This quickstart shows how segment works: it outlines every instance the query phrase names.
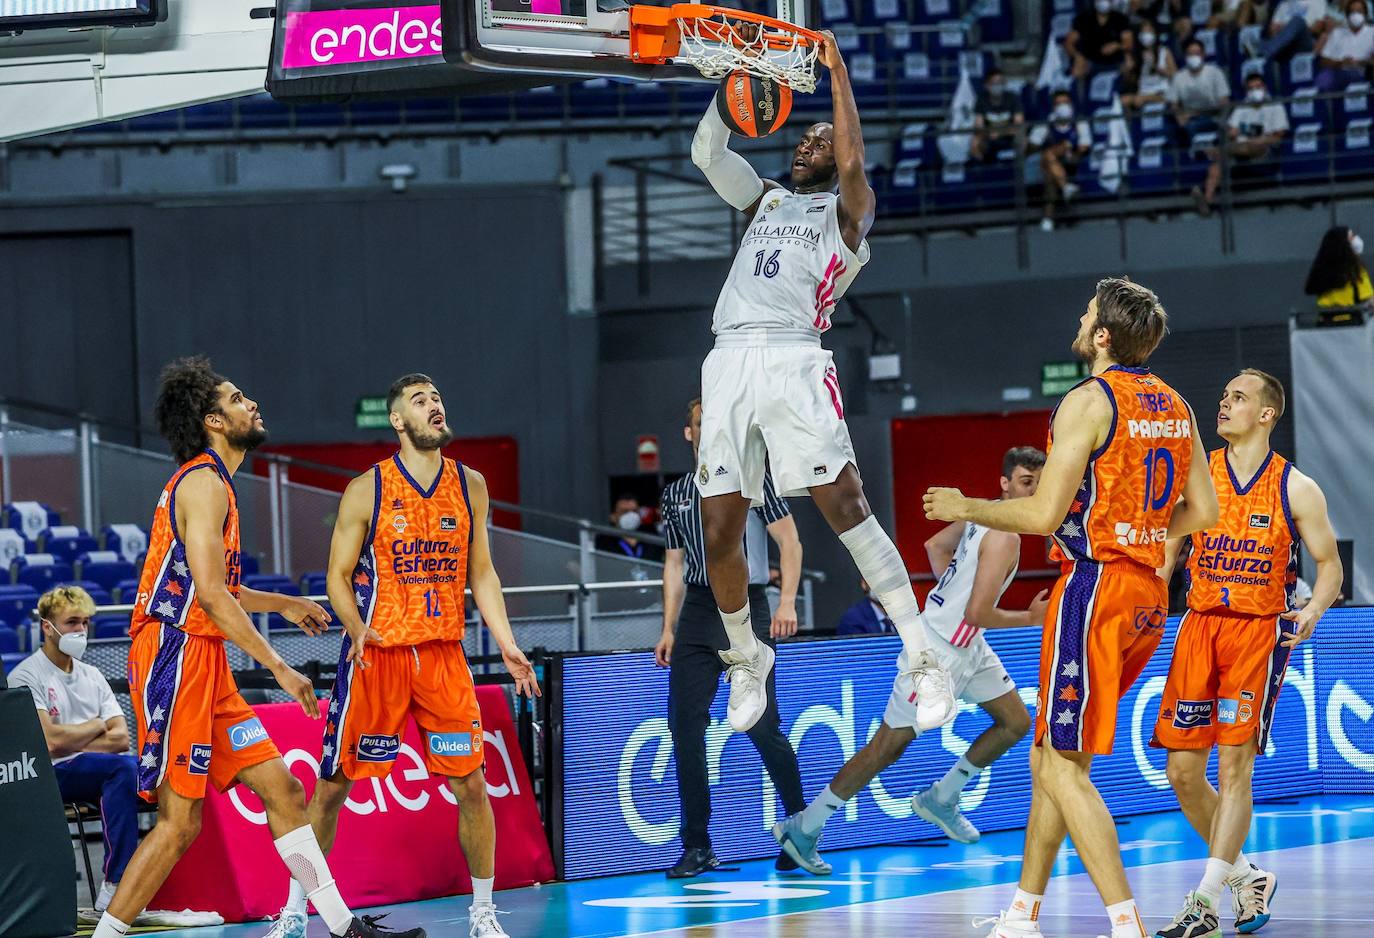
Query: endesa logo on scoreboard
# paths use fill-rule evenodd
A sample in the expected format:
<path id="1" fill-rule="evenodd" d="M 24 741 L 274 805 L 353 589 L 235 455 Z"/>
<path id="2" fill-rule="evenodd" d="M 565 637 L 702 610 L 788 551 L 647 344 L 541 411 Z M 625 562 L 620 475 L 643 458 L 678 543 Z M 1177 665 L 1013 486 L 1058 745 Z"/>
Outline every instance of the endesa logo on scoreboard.
<path id="1" fill-rule="evenodd" d="M 563 850 L 567 878 L 604 875 L 674 863 L 679 851 L 680 812 L 667 705 L 668 671 L 655 667 L 651 653 L 625 653 L 567 658 L 563 662 L 563 796 L 566 805 Z M 1374 609 L 1332 609 L 1318 626 L 1315 637 L 1292 654 L 1267 751 L 1256 766 L 1256 797 L 1269 798 L 1328 792 L 1374 792 L 1374 661 L 1367 655 L 1366 637 L 1374 631 Z M 841 765 L 876 732 L 891 686 L 900 643 L 894 636 L 785 643 L 778 650 L 777 683 L 784 730 L 799 755 L 806 797 L 814 796 Z M 824 846 L 833 849 L 895 842 L 939 833 L 911 813 L 910 794 L 936 780 L 990 722 L 981 709 L 963 703 L 955 722 L 914 742 L 903 757 L 845 805 L 827 826 Z M 706 740 L 712 804 L 711 837 L 722 859 L 762 858 L 778 852 L 769 830 L 785 812 L 747 736 L 732 733 L 725 718 L 727 687 L 720 686 Z M 1114 754 L 1097 759 L 1093 776 L 1115 816 L 1176 809 L 1165 771 L 1166 752 L 1150 747 L 1178 623 L 1170 618 L 1162 646 L 1119 708 Z M 963 808 L 984 831 L 1023 827 L 1030 796 L 1029 737 L 979 777 L 964 795 Z M 1029 707 L 1034 711 L 1040 634 L 1035 628 L 988 633 Z M 1196 726 L 1236 718 L 1245 701 L 1191 701 L 1164 719 Z"/>
<path id="2" fill-rule="evenodd" d="M 352 7 L 286 12 L 281 64 L 285 69 L 307 69 L 320 67 L 432 57 L 442 60 L 443 47 L 441 7 L 435 4 Z"/>

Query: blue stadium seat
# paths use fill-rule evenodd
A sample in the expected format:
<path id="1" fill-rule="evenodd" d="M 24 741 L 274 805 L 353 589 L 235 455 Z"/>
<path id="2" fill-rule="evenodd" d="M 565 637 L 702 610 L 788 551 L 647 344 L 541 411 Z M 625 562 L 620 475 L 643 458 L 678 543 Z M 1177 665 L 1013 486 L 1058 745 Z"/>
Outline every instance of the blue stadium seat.
<path id="1" fill-rule="evenodd" d="M 569 89 L 570 108 L 582 118 L 612 118 L 619 115 L 619 94 L 616 87 L 608 78 L 597 78 L 571 85 Z M 473 99 L 465 98 L 460 100 L 464 104 Z"/>
<path id="2" fill-rule="evenodd" d="M 916 51 L 916 44 L 909 24 L 898 22 L 889 22 L 884 25 L 884 32 L 875 37 L 874 51 L 880 60 L 900 64 L 907 53 Z"/>
<path id="3" fill-rule="evenodd" d="M 1119 71 L 1113 70 L 1099 72 L 1090 77 L 1088 84 L 1088 99 L 1089 107 L 1098 107 L 1110 104 L 1117 93 L 1120 76 Z"/>
<path id="4" fill-rule="evenodd" d="M 1014 37 L 1014 19 L 1011 0 L 977 0 L 972 6 L 978 22 L 980 40 L 984 43 L 1010 43 Z"/>
<path id="5" fill-rule="evenodd" d="M 118 559 L 133 563 L 139 555 L 147 549 L 148 533 L 136 524 L 116 524 L 107 526 L 99 533 L 100 549 L 114 552 L 118 555 Z"/>
<path id="6" fill-rule="evenodd" d="M 93 581 L 77 579 L 66 585 L 77 586 L 84 590 L 90 595 L 97 606 L 112 605 L 111 593 L 100 584 Z"/>
<path id="7" fill-rule="evenodd" d="M 136 572 L 132 564 L 119 559 L 119 555 L 112 550 L 86 552 L 78 556 L 74 566 L 76 575 L 81 579 L 95 582 L 108 591 L 114 591 L 122 580 L 133 578 Z"/>
<path id="8" fill-rule="evenodd" d="M 921 179 L 924 162 L 920 157 L 910 157 L 896 162 L 886 181 L 886 197 L 884 211 L 893 215 L 916 214 L 922 210 L 921 187 Z"/>
<path id="9" fill-rule="evenodd" d="M 26 553 L 28 549 L 28 543 L 19 532 L 10 528 L 0 528 L 0 568 L 7 569 L 14 559 Z"/>
<path id="10" fill-rule="evenodd" d="M 917 24 L 926 25 L 934 24 L 949 20 L 961 12 L 954 0 L 915 0 L 915 8 L 913 12 L 913 22 Z"/>
<path id="11" fill-rule="evenodd" d="M 852 22 L 854 13 L 848 0 L 820 0 L 820 14 L 822 24 L 828 27 L 844 22 Z"/>
<path id="12" fill-rule="evenodd" d="M 167 132 L 179 130 L 180 124 L 180 109 L 175 109 L 131 118 L 122 122 L 124 127 L 129 131 L 142 132 Z"/>
<path id="13" fill-rule="evenodd" d="M 191 106 L 184 109 L 184 125 L 187 130 L 227 129 L 233 126 L 233 101 L 219 101 Z"/>
<path id="14" fill-rule="evenodd" d="M 23 623 L 29 621 L 40 594 L 38 590 L 26 584 L 0 584 L 0 619 L 10 623 Z"/>
<path id="15" fill-rule="evenodd" d="M 259 573 L 259 561 L 256 555 L 244 552 L 241 557 L 241 571 L 243 576 L 255 575 Z M 142 562 L 138 561 L 135 566 L 141 568 Z"/>
<path id="16" fill-rule="evenodd" d="M 959 211 L 972 209 L 977 203 L 977 184 L 973 164 L 947 163 L 940 168 L 938 183 L 930 194 L 929 202 L 936 210 Z"/>
<path id="17" fill-rule="evenodd" d="M 1344 179 L 1360 176 L 1365 177 L 1374 174 L 1374 149 L 1371 145 L 1371 125 L 1374 121 L 1370 116 L 1349 120 L 1344 129 L 1337 134 L 1336 146 L 1337 154 L 1335 158 L 1336 172 Z"/>
<path id="18" fill-rule="evenodd" d="M 327 585 L 327 574 L 323 572 L 311 572 L 303 575 L 300 582 L 301 591 L 303 595 L 322 595 L 326 593 Z"/>
<path id="19" fill-rule="evenodd" d="M 96 616 L 92 623 L 92 637 L 98 639 L 110 639 L 127 637 L 129 632 L 131 617 L 129 613 L 110 613 Z"/>
<path id="20" fill-rule="evenodd" d="M 0 525 L 16 530 L 32 545 L 42 531 L 62 524 L 60 515 L 45 504 L 33 501 L 21 501 L 0 506 Z"/>
<path id="21" fill-rule="evenodd" d="M 41 592 L 73 578 L 73 572 L 70 564 L 59 560 L 52 555 L 36 553 L 17 558 L 11 563 L 10 574 L 12 583 L 32 586 Z"/>
<path id="22" fill-rule="evenodd" d="M 1313 121 L 1296 125 L 1283 141 L 1280 172 L 1281 178 L 1288 182 L 1301 181 L 1324 180 L 1329 178 L 1332 170 L 1330 156 L 1331 142 L 1321 123 Z"/>
<path id="23" fill-rule="evenodd" d="M 927 165 L 933 164 L 938 156 L 934 137 L 931 132 L 932 125 L 922 122 L 905 125 L 893 146 L 892 164 L 896 166 L 900 162 L 914 158 Z"/>
<path id="24" fill-rule="evenodd" d="M 1144 137 L 1137 145 L 1135 153 L 1130 165 L 1127 181 L 1131 192 L 1139 194 L 1170 191 L 1175 188 L 1175 169 L 1176 151 L 1170 145 L 1170 137 L 1161 134 Z"/>
<path id="25" fill-rule="evenodd" d="M 137 594 L 139 583 L 137 578 L 120 579 L 111 592 L 115 601 L 122 604 L 132 604 Z"/>
<path id="26" fill-rule="evenodd" d="M 52 554 L 60 559 L 70 563 L 80 554 L 97 549 L 96 539 L 83 529 L 73 525 L 62 525 L 46 529 L 38 536 L 37 543 L 39 552 Z"/>
<path id="27" fill-rule="evenodd" d="M 0 654 L 0 668 L 7 674 L 22 662 L 28 655 L 22 652 Z"/>
<path id="28" fill-rule="evenodd" d="M 270 574 L 257 574 L 242 576 L 242 584 L 252 589 L 289 595 L 300 595 L 300 588 L 289 576 Z"/>
<path id="29" fill-rule="evenodd" d="M 863 7 L 863 19 L 866 26 L 873 26 L 893 21 L 906 22 L 908 17 L 907 4 L 904 0 L 864 0 Z"/>
<path id="30" fill-rule="evenodd" d="M 1334 100 L 1337 130 L 1344 130 L 1353 121 L 1367 119 L 1371 114 L 1370 100 L 1371 86 L 1367 81 L 1349 84 L 1343 94 Z"/>
<path id="31" fill-rule="evenodd" d="M 1311 84 L 1315 78 L 1316 65 L 1314 53 L 1301 53 L 1291 57 L 1286 66 L 1281 69 L 1282 94 L 1288 95 L 1297 88 Z"/>
<path id="32" fill-rule="evenodd" d="M 932 36 L 928 46 L 931 56 L 957 58 L 961 52 L 968 48 L 968 38 L 967 33 L 961 21 L 957 20 L 951 20 L 940 23 L 940 30 Z"/>
<path id="33" fill-rule="evenodd" d="M 20 649 L 19 635 L 17 630 L 0 620 L 0 654 L 7 655 L 18 653 Z"/>
<path id="34" fill-rule="evenodd" d="M 286 128 L 292 125 L 292 111 L 290 107 L 276 101 L 266 94 L 262 94 L 238 101 L 237 108 L 239 122 L 241 127 L 255 129 L 275 129 Z"/>
<path id="35" fill-rule="evenodd" d="M 406 100 L 404 104 L 404 116 L 407 124 L 453 123 L 457 118 L 456 99 L 451 97 L 428 97 Z"/>
<path id="36" fill-rule="evenodd" d="M 672 101 L 669 85 L 661 82 L 635 82 L 624 86 L 623 91 L 624 112 L 627 117 L 642 117 L 668 113 Z M 515 95 L 518 116 L 522 119 L 552 119 L 561 117 L 563 110 L 563 100 L 561 94 L 549 94 L 559 89 L 545 89 L 544 92 L 525 92 Z"/>
<path id="37" fill-rule="evenodd" d="M 399 126 L 401 122 L 402 106 L 400 101 L 393 99 L 389 100 L 368 100 L 351 102 L 347 109 L 347 119 L 352 126 Z"/>

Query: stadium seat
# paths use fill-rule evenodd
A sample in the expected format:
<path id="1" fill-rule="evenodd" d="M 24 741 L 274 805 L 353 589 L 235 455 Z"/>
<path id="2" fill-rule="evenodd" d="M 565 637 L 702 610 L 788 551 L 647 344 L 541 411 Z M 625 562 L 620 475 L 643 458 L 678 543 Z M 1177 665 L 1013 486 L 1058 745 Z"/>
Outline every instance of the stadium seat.
<path id="1" fill-rule="evenodd" d="M 1313 83 L 1315 75 L 1315 53 L 1302 53 L 1292 56 L 1282 74 L 1285 81 L 1284 93 L 1290 92 L 1292 89 Z"/>
<path id="2" fill-rule="evenodd" d="M 1335 99 L 1336 124 L 1337 130 L 1344 130 L 1353 121 L 1365 119 L 1371 114 L 1370 103 L 1370 85 L 1367 81 L 1347 85 L 1343 95 Z"/>
<path id="3" fill-rule="evenodd" d="M 567 96 L 562 86 L 547 86 L 528 90 L 512 96 L 514 111 L 517 120 L 560 120 L 567 110 Z M 626 114 L 668 113 L 671 101 L 669 86 L 659 82 L 637 82 L 626 89 Z M 635 95 L 628 92 L 640 92 Z"/>
<path id="4" fill-rule="evenodd" d="M 401 125 L 402 105 L 400 101 L 392 100 L 367 100 L 350 102 L 347 111 L 348 122 L 353 126 L 386 126 L 395 127 Z"/>
<path id="5" fill-rule="evenodd" d="M 1169 145 L 1169 138 L 1163 134 L 1144 137 L 1138 145 L 1134 158 L 1131 163 L 1127 181 L 1131 192 L 1139 194 L 1172 190 L 1175 185 L 1175 151 Z"/>
<path id="6" fill-rule="evenodd" d="M 1116 94 L 1120 76 L 1117 70 L 1099 72 L 1091 77 L 1088 87 L 1088 99 L 1090 106 L 1110 105 Z"/>
<path id="7" fill-rule="evenodd" d="M 327 574 L 323 572 L 311 572 L 303 575 L 300 582 L 302 595 L 322 595 L 326 593 L 327 585 Z"/>
<path id="8" fill-rule="evenodd" d="M 874 26 L 893 21 L 905 21 L 907 17 L 907 5 L 905 0 L 865 0 L 863 7 L 863 19 L 866 26 Z"/>
<path id="9" fill-rule="evenodd" d="M 290 127 L 293 123 L 292 109 L 286 105 L 279 103 L 266 94 L 262 94 L 238 101 L 237 106 L 239 125 L 246 129 L 277 129 Z"/>
<path id="10" fill-rule="evenodd" d="M 131 620 L 130 613 L 111 613 L 97 616 L 92 622 L 93 638 L 100 639 L 113 639 L 128 637 Z"/>
<path id="11" fill-rule="evenodd" d="M 0 584 L 0 619 L 10 623 L 24 623 L 30 620 L 40 594 L 38 590 L 26 584 Z"/>
<path id="12" fill-rule="evenodd" d="M 11 583 L 31 586 L 40 591 L 45 591 L 54 586 L 72 579 L 73 573 L 71 564 L 59 560 L 51 554 L 34 553 L 15 559 L 10 566 Z"/>
<path id="13" fill-rule="evenodd" d="M 0 668 L 7 674 L 9 673 L 25 659 L 29 656 L 22 652 L 0 654 Z"/>
<path id="14" fill-rule="evenodd" d="M 922 210 L 921 195 L 921 173 L 923 162 L 921 158 L 906 158 L 895 163 L 886 185 L 885 211 L 894 215 L 915 214 Z"/>
<path id="15" fill-rule="evenodd" d="M 83 529 L 72 525 L 62 525 L 46 529 L 40 534 L 37 540 L 38 552 L 49 553 L 70 564 L 79 554 L 97 549 L 96 539 Z"/>
<path id="16" fill-rule="evenodd" d="M 430 97 L 405 100 L 404 105 L 404 118 L 406 123 L 412 125 L 442 123 L 453 123 L 457 118 L 456 99 L 451 97 Z"/>
<path id="17" fill-rule="evenodd" d="M 80 554 L 76 559 L 74 570 L 79 579 L 97 582 L 107 591 L 114 591 L 122 580 L 133 578 L 136 572 L 132 564 L 119 559 L 119 555 L 113 551 L 92 551 Z"/>
<path id="18" fill-rule="evenodd" d="M 259 574 L 259 561 L 256 555 L 245 552 L 241 556 L 241 569 L 242 575 L 247 576 Z M 141 567 L 141 561 L 135 565 Z"/>
<path id="19" fill-rule="evenodd" d="M 300 595 L 300 588 L 289 576 L 270 574 L 256 574 L 242 576 L 242 585 L 252 589 L 289 595 Z"/>
<path id="20" fill-rule="evenodd" d="M 136 578 L 120 579 L 111 592 L 116 603 L 125 604 L 132 604 L 136 596 L 140 580 Z"/>
<path id="21" fill-rule="evenodd" d="M 973 6 L 973 11 L 976 16 L 980 38 L 983 43 L 1010 43 L 1014 37 L 1014 19 L 1011 0 L 977 0 Z"/>
<path id="22" fill-rule="evenodd" d="M 26 553 L 27 543 L 19 532 L 10 528 L 0 528 L 0 568 L 7 569 L 14 559 Z"/>
<path id="23" fill-rule="evenodd" d="M 915 0 L 914 23 L 928 25 L 946 21 L 960 12 L 952 0 Z"/>
<path id="24" fill-rule="evenodd" d="M 17 630 L 0 620 L 0 654 L 8 655 L 20 652 L 20 646 L 19 635 Z"/>
<path id="25" fill-rule="evenodd" d="M 1283 143 L 1280 173 L 1284 181 L 1307 181 L 1330 178 L 1332 168 L 1330 157 L 1330 139 L 1321 124 L 1315 121 L 1296 125 Z"/>
<path id="26" fill-rule="evenodd" d="M 232 128 L 234 121 L 233 103 L 229 101 L 221 101 L 204 104 L 193 105 L 184 109 L 184 125 L 187 130 L 207 130 Z"/>
<path id="27" fill-rule="evenodd" d="M 62 521 L 59 514 L 46 505 L 35 501 L 22 501 L 4 505 L 0 510 L 0 523 L 20 533 L 28 543 L 34 543 L 41 532 L 45 529 L 61 525 Z"/>
<path id="28" fill-rule="evenodd" d="M 914 37 L 909 24 L 898 22 L 885 23 L 884 32 L 877 37 L 876 53 L 884 60 L 896 63 L 900 63 L 905 55 L 915 49 Z"/>
<path id="29" fill-rule="evenodd" d="M 1374 148 L 1371 148 L 1371 125 L 1374 121 L 1369 117 L 1349 120 L 1343 132 L 1337 133 L 1335 165 L 1337 173 L 1343 178 L 1374 175 Z"/>
<path id="30" fill-rule="evenodd" d="M 822 23 L 829 27 L 839 23 L 852 21 L 853 13 L 847 0 L 820 0 L 820 10 Z"/>
<path id="31" fill-rule="evenodd" d="M 148 533 L 136 524 L 115 524 L 106 526 L 100 534 L 101 549 L 115 552 L 122 561 L 136 564 L 138 556 L 147 550 Z"/>
<path id="32" fill-rule="evenodd" d="M 933 37 L 933 41 L 929 47 L 930 53 L 934 56 L 957 58 L 967 47 L 968 37 L 962 21 L 958 20 L 941 21 L 939 32 Z"/>
<path id="33" fill-rule="evenodd" d="M 65 585 L 76 586 L 86 591 L 91 597 L 97 606 L 104 606 L 113 604 L 110 592 L 98 582 L 77 579 Z"/>

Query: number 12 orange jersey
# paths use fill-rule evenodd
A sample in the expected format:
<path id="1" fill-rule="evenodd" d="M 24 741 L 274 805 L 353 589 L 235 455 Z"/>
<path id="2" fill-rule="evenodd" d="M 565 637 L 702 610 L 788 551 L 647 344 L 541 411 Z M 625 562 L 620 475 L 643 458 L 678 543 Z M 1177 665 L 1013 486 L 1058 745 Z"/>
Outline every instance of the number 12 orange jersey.
<path id="1" fill-rule="evenodd" d="M 353 575 L 354 596 L 361 618 L 382 636 L 382 646 L 408 646 L 436 640 L 461 641 L 464 636 L 464 601 L 472 532 L 472 515 L 465 473 L 460 463 L 444 457 L 438 474 L 427 491 L 408 474 L 398 454 L 373 466 L 375 489 L 372 521 Z"/>
<path id="2" fill-rule="evenodd" d="M 1069 511 L 1054 535 L 1055 548 L 1052 554 L 1054 560 L 1106 562 L 1126 559 L 1155 569 L 1162 565 L 1169 521 L 1191 468 L 1194 423 L 1191 408 L 1181 396 L 1147 369 L 1117 365 L 1086 381 L 1097 381 L 1113 406 L 1113 420 L 1106 441 L 1093 453 Z"/>

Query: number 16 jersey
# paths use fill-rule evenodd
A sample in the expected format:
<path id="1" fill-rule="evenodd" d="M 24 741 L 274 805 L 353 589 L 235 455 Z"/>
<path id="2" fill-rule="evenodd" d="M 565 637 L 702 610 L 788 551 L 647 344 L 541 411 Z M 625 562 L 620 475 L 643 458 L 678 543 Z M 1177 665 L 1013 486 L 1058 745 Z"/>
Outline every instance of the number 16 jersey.
<path id="1" fill-rule="evenodd" d="M 436 640 L 462 641 L 464 634 L 464 600 L 472 532 L 472 515 L 465 474 L 460 462 L 443 458 L 439 473 L 426 490 L 407 472 L 398 454 L 373 466 L 374 502 L 371 524 L 353 575 L 354 597 L 361 619 L 381 635 L 383 646 L 408 646 Z"/>
<path id="2" fill-rule="evenodd" d="M 717 335 L 739 329 L 806 330 L 818 335 L 828 330 L 834 307 L 870 256 L 866 240 L 855 253 L 844 242 L 840 230 L 836 192 L 796 193 L 780 188 L 766 190 L 747 230 L 715 308 L 712 331 Z"/>

